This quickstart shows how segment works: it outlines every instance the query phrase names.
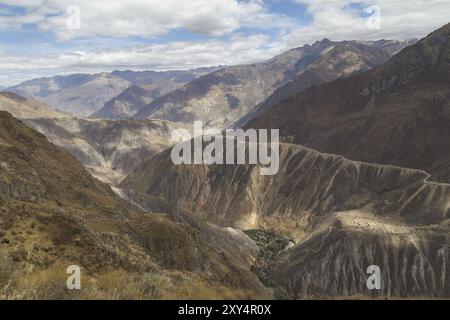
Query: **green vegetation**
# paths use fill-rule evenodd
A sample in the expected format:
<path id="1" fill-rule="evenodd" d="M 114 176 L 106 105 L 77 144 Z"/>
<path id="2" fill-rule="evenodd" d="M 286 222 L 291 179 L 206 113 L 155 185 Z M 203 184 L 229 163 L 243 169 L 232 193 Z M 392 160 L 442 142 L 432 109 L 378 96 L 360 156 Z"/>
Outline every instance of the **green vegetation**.
<path id="1" fill-rule="evenodd" d="M 258 277 L 263 284 L 267 286 L 271 286 L 268 280 L 270 265 L 276 261 L 279 256 L 289 245 L 292 241 L 282 237 L 274 233 L 267 230 L 259 229 L 254 229 L 243 231 L 252 239 L 253 239 L 260 248 L 260 252 L 254 264 L 251 269 Z"/>

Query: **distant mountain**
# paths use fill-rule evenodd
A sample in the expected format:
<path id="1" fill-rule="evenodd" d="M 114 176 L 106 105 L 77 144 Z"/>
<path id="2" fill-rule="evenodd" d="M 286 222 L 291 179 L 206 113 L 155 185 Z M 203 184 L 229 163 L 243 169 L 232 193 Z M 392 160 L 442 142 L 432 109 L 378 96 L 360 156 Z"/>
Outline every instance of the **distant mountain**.
<path id="1" fill-rule="evenodd" d="M 63 148 L 77 158 L 88 170 L 92 174 L 104 182 L 114 185 L 118 184 L 129 172 L 139 165 L 146 159 L 170 147 L 172 143 L 170 137 L 172 130 L 176 129 L 169 121 L 151 120 L 139 121 L 127 119 L 121 120 L 91 119 L 72 117 L 61 119 L 42 118 L 38 119 L 22 119 L 26 124 L 44 135 L 54 144 Z"/>
<path id="2" fill-rule="evenodd" d="M 304 86 L 365 70 L 384 62 L 390 57 L 389 53 L 375 46 L 352 42 L 335 42 L 325 39 L 312 45 L 306 45 L 300 48 L 293 49 L 265 62 L 256 64 L 227 67 L 193 81 L 181 88 L 171 92 L 152 102 L 134 116 L 138 119 L 144 119 L 148 118 L 169 120 L 176 122 L 190 123 L 196 120 L 201 120 L 210 126 L 227 127 L 271 95 L 275 90 L 294 78 L 303 76 Z M 315 73 L 309 70 L 317 64 L 322 64 L 322 68 L 318 66 Z M 309 73 L 314 73 L 318 78 L 316 79 Z"/>
<path id="3" fill-rule="evenodd" d="M 103 108 L 105 103 L 117 96 L 132 85 L 145 85 L 154 84 L 158 90 L 164 90 L 164 85 L 157 86 L 157 82 L 161 81 L 170 87 L 176 87 L 176 84 L 183 84 L 195 78 L 208 72 L 208 68 L 200 68 L 199 70 L 157 72 L 151 71 L 114 71 L 110 73 L 88 74 L 76 74 L 64 76 L 56 76 L 49 78 L 40 78 L 29 80 L 8 89 L 8 90 L 24 96 L 39 99 L 59 110 L 82 116 L 88 116 Z M 109 112 L 105 109 L 102 113 L 114 115 L 114 111 Z"/>
<path id="4" fill-rule="evenodd" d="M 155 85 L 153 84 L 145 86 L 139 85 L 133 85 L 108 102 L 99 110 L 92 114 L 92 117 L 107 118 L 113 119 L 128 118 L 132 117 L 135 114 L 144 106 L 160 96 L 179 87 L 182 83 L 177 84 L 169 81 L 169 82 L 159 83 Z"/>
<path id="5" fill-rule="evenodd" d="M 381 39 L 383 40 L 371 41 L 360 41 L 360 43 L 376 47 L 382 49 L 387 52 L 391 55 L 395 55 L 406 47 L 416 43 L 418 39 L 398 40 L 389 40 Z"/>
<path id="6" fill-rule="evenodd" d="M 47 141 L 44 136 L 29 128 L 6 112 L 0 111 L 0 299 L 7 299 L 228 299 L 270 298 L 271 294 L 248 269 L 259 250 L 249 237 L 237 230 L 219 228 L 188 217 L 184 218 L 182 212 L 172 213 L 168 205 L 160 205 L 160 211 L 148 213 L 115 194 L 108 186 L 91 177 L 73 157 Z M 80 267 L 82 290 L 66 290 L 67 268 L 72 265 Z M 165 203 L 162 199 L 146 197 L 146 203 Z"/>
<path id="7" fill-rule="evenodd" d="M 438 181 L 450 182 L 450 149 L 446 147 L 450 137 L 449 125 L 450 117 L 450 63 L 448 59 L 450 48 L 450 23 L 412 46 L 408 47 L 381 66 L 370 71 L 343 79 L 313 87 L 281 102 L 246 124 L 246 128 L 279 128 L 285 140 L 310 147 L 323 152 L 340 154 L 353 160 L 390 164 L 426 170 Z"/>
<path id="8" fill-rule="evenodd" d="M 20 118 L 63 118 L 70 117 L 70 115 L 62 112 L 57 111 L 44 103 L 34 99 L 28 99 L 14 93 L 8 92 L 0 92 L 0 110 L 9 112 L 14 116 Z"/>
<path id="9" fill-rule="evenodd" d="M 75 117 L 67 113 L 60 112 L 41 102 L 34 99 L 25 98 L 14 93 L 6 92 L 0 92 L 0 111 L 7 111 L 47 137 L 53 143 L 69 152 L 85 165 L 89 172 L 104 182 L 111 184 L 117 184 L 133 169 L 145 159 L 170 147 L 172 143 L 170 139 L 172 130 L 176 129 L 170 122 L 157 120 L 146 120 L 142 121 L 130 120 L 116 120 L 81 118 Z"/>
<path id="10" fill-rule="evenodd" d="M 137 84 L 131 86 L 116 97 L 105 103 L 103 107 L 92 115 L 94 117 L 116 119 L 130 118 L 140 111 L 146 105 L 169 92 L 174 90 L 199 77 L 208 73 L 215 71 L 221 67 L 213 67 L 209 68 L 202 68 L 186 71 L 170 71 L 162 73 L 155 73 L 150 84 L 148 79 L 148 71 L 146 76 L 137 77 L 133 74 L 127 74 L 123 72 L 112 72 Z"/>
<path id="11" fill-rule="evenodd" d="M 387 61 L 391 56 L 389 52 L 380 49 L 386 47 L 380 44 L 385 42 L 377 42 L 366 44 L 361 44 L 357 42 L 343 41 L 345 42 L 334 43 L 314 61 L 309 65 L 307 69 L 295 76 L 289 81 L 276 90 L 269 97 L 246 114 L 233 125 L 236 127 L 243 126 L 246 122 L 262 113 L 262 112 L 275 106 L 282 101 L 312 86 L 327 82 L 359 72 L 366 71 Z M 391 41 L 397 44 L 396 48 L 400 48 L 408 44 L 403 42 Z"/>
<path id="12" fill-rule="evenodd" d="M 24 96 L 42 100 L 58 110 L 71 113 L 77 115 L 88 116 L 100 108 L 107 101 L 129 87 L 132 83 L 127 80 L 109 73 L 91 74 L 79 74 L 64 76 L 57 76 L 49 78 L 40 78 L 26 81 L 14 87 L 8 88 L 8 91 L 12 91 Z"/>

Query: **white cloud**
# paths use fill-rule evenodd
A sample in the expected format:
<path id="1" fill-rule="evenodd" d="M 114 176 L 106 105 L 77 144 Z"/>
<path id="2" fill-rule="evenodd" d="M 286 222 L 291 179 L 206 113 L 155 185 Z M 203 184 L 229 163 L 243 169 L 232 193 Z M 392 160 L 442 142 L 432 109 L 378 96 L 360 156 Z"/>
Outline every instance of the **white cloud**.
<path id="1" fill-rule="evenodd" d="M 450 0 L 284 0 L 306 5 L 313 22 L 305 26 L 303 21 L 296 21 L 286 15 L 270 12 L 263 0 L 44 0 L 0 0 L 0 4 L 15 6 L 3 8 L 0 14 L 0 30 L 9 31 L 31 25 L 56 35 L 60 43 L 48 42 L 29 48 L 24 44 L 16 45 L 19 50 L 0 44 L 0 85 L 8 85 L 34 77 L 77 72 L 98 72 L 116 69 L 157 70 L 180 69 L 223 64 L 229 65 L 262 61 L 290 48 L 317 41 L 325 37 L 334 40 L 364 40 L 416 38 L 421 37 L 449 22 Z M 186 29 L 192 32 L 212 36 L 199 41 L 174 41 L 150 45 L 132 46 L 133 37 L 154 38 L 181 29 Z M 367 27 L 367 18 L 360 15 L 368 5 L 377 5 L 381 10 L 381 29 L 371 29 Z M 77 5 L 81 11 L 81 29 L 69 29 L 67 8 L 71 5 Z M 256 28 L 255 34 L 250 36 L 241 35 L 243 27 Z M 102 36 L 111 40 L 106 47 L 94 42 Z M 38 52 L 52 52 L 52 48 L 61 53 L 46 54 Z M 273 28 L 277 29 L 278 35 L 274 40 Z M 145 44 L 156 41 L 144 40 Z M 21 7 L 21 11 L 16 11 L 17 6 Z M 79 45 L 83 40 L 86 45 Z M 271 0 L 275 3 L 281 0 Z"/>
<path id="2" fill-rule="evenodd" d="M 313 23 L 307 26 L 301 27 L 287 34 L 283 39 L 289 46 L 296 46 L 316 41 L 325 37 L 334 40 L 375 40 L 383 38 L 392 39 L 420 38 L 449 22 L 450 0 L 333 0 L 294 0 L 295 2 L 307 5 L 309 14 L 313 15 Z M 367 25 L 367 18 L 360 15 L 365 10 L 349 10 L 351 4 L 360 4 L 362 9 L 372 5 L 379 7 L 381 11 L 381 29 L 370 29 Z"/>
<path id="3" fill-rule="evenodd" d="M 261 0 L 248 0 L 244 1 L 232 0 L 126 0 L 46 0 L 30 0 L 19 3 L 19 7 L 26 8 L 26 12 L 10 16 L 0 16 L 0 28 L 6 28 L 19 27 L 27 23 L 32 23 L 42 30 L 54 33 L 60 40 L 64 41 L 79 37 L 105 36 L 118 37 L 128 37 L 132 36 L 151 37 L 163 35 L 170 31 L 183 28 L 196 33 L 211 35 L 220 35 L 227 34 L 253 21 L 252 17 L 265 16 L 270 15 Z M 67 27 L 71 14 L 67 9 L 71 6 L 77 6 L 80 10 L 81 23 L 79 29 Z M 6 0 L 0 3 L 12 5 L 15 1 Z M 276 23 L 277 19 L 272 19 Z"/>
<path id="4" fill-rule="evenodd" d="M 136 46 L 96 51 L 75 51 L 62 54 L 41 56 L 31 55 L 26 56 L 12 55 L 0 52 L 0 74 L 9 75 L 0 80 L 0 85 L 11 85 L 34 77 L 38 74 L 48 76 L 58 74 L 64 74 L 82 72 L 94 72 L 111 71 L 116 69 L 149 70 L 163 70 L 186 69 L 206 66 L 225 65 L 232 65 L 262 61 L 268 59 L 284 50 L 283 44 L 269 42 L 270 37 L 259 34 L 250 36 L 234 35 L 225 40 L 195 41 L 197 42 L 181 41 L 155 45 Z"/>

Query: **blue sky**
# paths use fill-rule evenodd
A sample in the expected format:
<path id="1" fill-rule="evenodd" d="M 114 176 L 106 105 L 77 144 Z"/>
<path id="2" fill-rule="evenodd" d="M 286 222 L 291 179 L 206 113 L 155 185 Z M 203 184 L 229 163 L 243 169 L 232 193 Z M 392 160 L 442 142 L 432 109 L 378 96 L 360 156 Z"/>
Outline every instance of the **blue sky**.
<path id="1" fill-rule="evenodd" d="M 215 65 L 230 65 L 262 61 L 289 49 L 319 40 L 325 37 L 335 40 L 376 40 L 382 38 L 400 39 L 421 37 L 448 22 L 449 0 L 364 0 L 358 1 L 336 0 L 130 0 L 17 0 L 0 1 L 0 86 L 12 85 L 30 78 L 80 72 L 93 73 L 117 69 L 154 70 L 182 69 Z"/>

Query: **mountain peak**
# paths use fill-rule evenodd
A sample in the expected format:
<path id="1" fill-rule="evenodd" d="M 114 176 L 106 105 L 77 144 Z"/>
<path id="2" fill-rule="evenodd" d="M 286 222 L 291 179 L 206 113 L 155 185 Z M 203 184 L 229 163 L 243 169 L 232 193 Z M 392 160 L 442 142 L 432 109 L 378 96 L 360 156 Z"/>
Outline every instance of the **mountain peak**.
<path id="1" fill-rule="evenodd" d="M 313 47 L 317 46 L 321 46 L 328 45 L 334 41 L 331 41 L 331 40 L 327 38 L 323 38 L 322 40 L 318 41 L 317 41 L 312 45 Z"/>

